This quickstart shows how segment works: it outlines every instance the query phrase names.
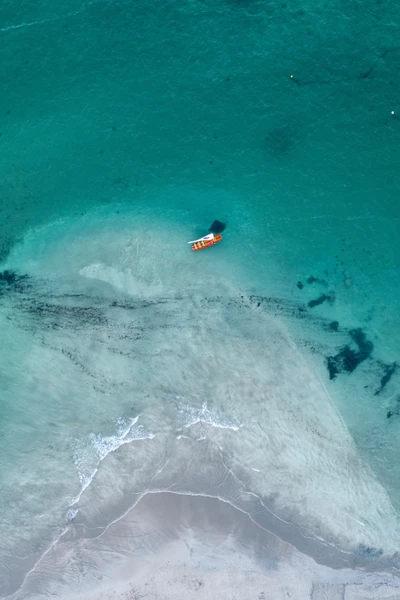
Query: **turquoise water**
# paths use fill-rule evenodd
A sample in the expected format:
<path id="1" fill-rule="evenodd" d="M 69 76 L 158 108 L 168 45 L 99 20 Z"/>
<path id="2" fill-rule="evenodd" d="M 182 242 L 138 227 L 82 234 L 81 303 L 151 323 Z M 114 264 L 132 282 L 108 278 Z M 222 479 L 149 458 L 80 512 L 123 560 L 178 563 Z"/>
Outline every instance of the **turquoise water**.
<path id="1" fill-rule="evenodd" d="M 1 394 L 0 589 L 4 597 L 15 591 L 40 557 L 68 527 L 106 527 L 109 507 L 121 514 L 145 492 L 164 489 L 219 496 L 263 519 L 260 507 L 295 525 L 302 534 L 351 557 L 352 564 L 397 565 L 400 544 L 399 405 L 400 322 L 398 169 L 400 129 L 397 5 L 377 2 L 274 3 L 238 0 L 152 3 L 66 0 L 57 4 L 9 0 L 0 7 L 1 259 L 0 314 L 3 343 L 0 349 Z M 227 222 L 223 243 L 203 253 L 192 253 L 185 242 L 206 233 L 214 218 Z"/>

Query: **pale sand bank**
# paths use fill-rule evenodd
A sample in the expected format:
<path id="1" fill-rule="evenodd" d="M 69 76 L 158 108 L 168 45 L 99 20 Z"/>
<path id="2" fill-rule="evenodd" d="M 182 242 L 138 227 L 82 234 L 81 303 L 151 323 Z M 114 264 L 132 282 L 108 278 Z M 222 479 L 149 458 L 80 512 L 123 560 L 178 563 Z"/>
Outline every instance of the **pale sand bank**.
<path id="1" fill-rule="evenodd" d="M 388 574 L 370 573 L 347 569 L 340 570 L 318 565 L 310 558 L 256 525 L 245 515 L 230 505 L 211 498 L 184 496 L 162 492 L 146 496 L 121 519 L 113 524 L 99 537 L 99 531 L 86 531 L 80 526 L 63 537 L 28 576 L 22 589 L 8 598 L 15 600 L 43 600 L 50 597 L 65 600 L 138 600 L 142 598 L 158 600 L 253 600 L 277 600 L 291 598 L 298 600 L 349 600 L 400 599 L 400 580 Z"/>

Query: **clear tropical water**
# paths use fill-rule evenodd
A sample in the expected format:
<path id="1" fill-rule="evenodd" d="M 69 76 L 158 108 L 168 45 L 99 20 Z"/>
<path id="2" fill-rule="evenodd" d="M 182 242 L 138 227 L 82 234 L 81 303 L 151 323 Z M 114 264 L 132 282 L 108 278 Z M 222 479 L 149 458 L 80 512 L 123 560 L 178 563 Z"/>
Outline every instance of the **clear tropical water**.
<path id="1" fill-rule="evenodd" d="M 1 335 L 0 589 L 4 597 L 14 592 L 50 545 L 69 528 L 105 528 L 110 507 L 120 515 L 147 491 L 168 490 L 222 497 L 271 527 L 275 519 L 295 526 L 299 542 L 315 540 L 340 563 L 398 566 L 400 493 L 399 284 L 399 145 L 400 139 L 398 6 L 377 1 L 300 3 L 224 0 L 193 2 L 64 1 L 56 3 L 7 0 L 0 6 L 0 166 L 1 254 L 0 305 Z M 203 253 L 192 253 L 186 241 L 205 234 L 214 218 L 227 222 L 223 243 Z"/>

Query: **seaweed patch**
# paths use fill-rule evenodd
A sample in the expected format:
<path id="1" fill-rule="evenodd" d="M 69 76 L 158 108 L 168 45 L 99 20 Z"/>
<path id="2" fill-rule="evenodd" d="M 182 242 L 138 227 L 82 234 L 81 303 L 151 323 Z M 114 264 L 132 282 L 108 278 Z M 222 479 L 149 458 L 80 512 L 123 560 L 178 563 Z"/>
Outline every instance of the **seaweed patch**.
<path id="1" fill-rule="evenodd" d="M 6 271 L 0 272 L 0 281 L 6 283 L 10 285 L 13 284 L 17 281 L 18 277 L 14 271 L 4 270 Z"/>
<path id="2" fill-rule="evenodd" d="M 291 153 L 302 139 L 303 135 L 298 127 L 294 127 L 289 125 L 280 126 L 274 127 L 267 132 L 264 141 L 265 147 L 268 153 L 278 158 L 281 158 Z"/>
<path id="3" fill-rule="evenodd" d="M 347 345 L 340 350 L 336 355 L 327 357 L 327 366 L 329 373 L 329 378 L 332 380 L 339 374 L 343 372 L 350 374 L 356 369 L 359 364 L 369 358 L 373 350 L 373 343 L 367 339 L 366 335 L 360 328 L 350 331 L 349 334 L 353 341 L 357 346 L 357 350 L 352 349 Z"/>
<path id="4" fill-rule="evenodd" d="M 388 419 L 395 415 L 398 416 L 400 413 L 400 395 L 398 395 L 396 401 L 397 399 L 397 407 L 393 408 L 393 409 L 388 411 L 386 416 Z"/>
<path id="5" fill-rule="evenodd" d="M 334 300 L 334 295 L 329 295 L 323 294 L 316 299 L 315 299 L 308 302 L 308 307 L 313 308 L 327 301 L 331 302 L 331 304 Z"/>
<path id="6" fill-rule="evenodd" d="M 103 326 L 107 325 L 107 319 L 101 309 L 93 306 L 83 306 L 81 305 L 69 306 L 65 304 L 57 303 L 45 302 L 39 299 L 27 299 L 18 306 L 19 310 L 24 313 L 29 314 L 39 319 L 40 326 L 44 329 L 58 329 L 73 328 L 75 329 L 84 327 Z"/>
<path id="7" fill-rule="evenodd" d="M 373 547 L 367 546 L 363 544 L 359 544 L 358 549 L 360 555 L 368 555 L 372 557 L 378 557 L 382 556 L 384 550 Z"/>
<path id="8" fill-rule="evenodd" d="M 393 410 L 389 411 L 388 411 L 386 416 L 388 417 L 386 418 L 390 418 L 394 415 L 399 415 L 399 410 L 391 411 Z"/>
<path id="9" fill-rule="evenodd" d="M 6 290 L 12 289 L 19 292 L 23 291 L 22 282 L 29 278 L 27 275 L 18 275 L 15 271 L 5 270 L 0 273 L 0 296 Z"/>
<path id="10" fill-rule="evenodd" d="M 258 307 L 265 306 L 269 312 L 275 316 L 292 317 L 306 319 L 311 319 L 311 316 L 309 315 L 304 307 L 293 301 L 272 297 L 253 295 L 249 295 L 248 299 L 251 304 L 254 304 Z M 244 296 L 241 297 L 243 303 Z M 317 316 L 317 320 L 322 320 L 320 319 Z M 316 320 L 314 317 L 312 321 Z"/>
<path id="11" fill-rule="evenodd" d="M 327 285 L 327 282 L 324 280 L 317 278 L 313 276 L 311 276 L 307 278 L 307 283 L 310 284 L 317 283 L 323 285 Z"/>
<path id="12" fill-rule="evenodd" d="M 398 367 L 397 363 L 395 361 L 392 365 L 387 365 L 383 363 L 381 363 L 384 369 L 384 373 L 380 381 L 380 385 L 379 387 L 374 394 L 375 396 L 379 395 L 390 380 L 396 371 Z"/>

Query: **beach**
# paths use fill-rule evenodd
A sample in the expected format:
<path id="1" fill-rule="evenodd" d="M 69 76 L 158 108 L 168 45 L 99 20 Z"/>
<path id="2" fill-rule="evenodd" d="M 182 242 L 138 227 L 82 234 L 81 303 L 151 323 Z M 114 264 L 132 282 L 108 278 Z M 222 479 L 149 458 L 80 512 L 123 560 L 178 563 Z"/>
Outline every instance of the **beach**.
<path id="1" fill-rule="evenodd" d="M 258 527 L 243 513 L 236 511 L 231 505 L 209 498 L 160 493 L 146 496 L 122 519 L 109 526 L 106 532 L 99 536 L 95 530 L 80 531 L 81 539 L 71 534 L 58 542 L 27 579 L 21 591 L 13 597 L 39 599 L 50 596 L 81 600 L 135 600 L 143 598 L 180 600 L 186 598 L 209 599 L 216 598 L 238 600 L 244 597 L 262 599 L 296 598 L 300 600 L 375 599 L 392 599 L 400 597 L 400 580 L 396 577 L 358 573 L 350 569 L 336 570 L 318 565 L 311 559 L 277 537 Z"/>
<path id="2" fill-rule="evenodd" d="M 311 344 L 332 344 L 332 352 L 349 334 L 345 329 L 327 338 L 331 316 L 297 320 L 294 302 L 279 296 L 244 295 L 241 270 L 235 281 L 223 253 L 196 264 L 184 246 L 179 252 L 180 270 L 170 261 L 184 228 L 153 219 L 145 238 L 147 212 L 120 208 L 116 213 L 103 209 L 89 212 L 85 218 L 55 221 L 33 231 L 9 253 L 3 292 L 3 321 L 8 338 L 9 379 L 19 378 L 20 402 L 36 397 L 18 426 L 25 445 L 19 480 L 10 485 L 9 523 L 25 510 L 26 520 L 3 543 L 9 554 L 3 566 L 5 598 L 37 598 L 53 593 L 61 597 L 105 597 L 129 597 L 131 586 L 145 595 L 146 584 L 154 586 L 148 597 L 161 597 L 164 586 L 183 598 L 200 574 L 213 582 L 195 592 L 208 595 L 231 580 L 231 571 L 238 577 L 227 596 L 249 587 L 261 595 L 267 586 L 273 599 L 301 587 L 304 597 L 317 598 L 318 581 L 334 595 L 346 585 L 367 586 L 396 590 L 398 517 L 388 493 L 362 456 L 332 399 L 326 364 L 308 349 Z M 15 452 L 15 429 L 9 429 L 8 453 Z M 370 361 L 370 377 L 376 377 Z M 179 579 L 176 590 L 170 582 Z"/>
<path id="3" fill-rule="evenodd" d="M 118 600 L 193 598 L 351 600 L 399 597 L 397 576 L 400 568 L 400 395 L 400 279 L 399 197 L 398 7 L 378 2 L 281 2 L 226 0 L 149 3 L 143 0 L 61 0 L 56 6 L 46 1 L 9 0 L 0 6 L 0 219 L 0 597 L 9 600 L 71 599 Z M 216 219 L 222 224 L 222 243 L 195 253 L 188 242 L 206 235 Z"/>

